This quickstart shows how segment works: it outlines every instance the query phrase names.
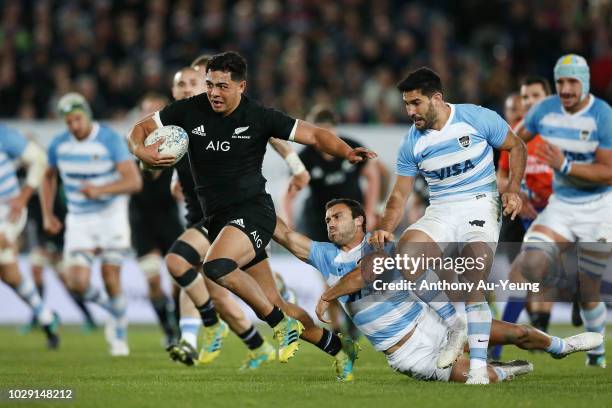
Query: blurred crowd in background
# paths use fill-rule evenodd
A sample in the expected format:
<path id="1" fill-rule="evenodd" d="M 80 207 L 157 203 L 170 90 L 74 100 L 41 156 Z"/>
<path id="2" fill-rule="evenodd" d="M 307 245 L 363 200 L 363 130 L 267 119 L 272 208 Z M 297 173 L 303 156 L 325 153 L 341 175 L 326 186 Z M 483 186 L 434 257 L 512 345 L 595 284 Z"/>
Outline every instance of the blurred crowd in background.
<path id="1" fill-rule="evenodd" d="M 591 66 L 591 92 L 609 101 L 612 97 L 612 6 L 610 0 L 427 0 L 423 1 L 363 0 L 197 0 L 18 0 L 0 0 L 0 117 L 27 119 L 54 117 L 55 101 L 65 93 L 74 90 L 86 96 L 98 118 L 120 119 L 128 115 L 144 94 L 150 91 L 168 93 L 171 77 L 177 68 L 188 64 L 199 54 L 230 50 L 240 51 L 249 61 L 249 95 L 300 118 L 317 102 L 335 107 L 343 123 L 400 123 L 408 120 L 395 85 L 408 70 L 427 65 L 439 72 L 446 87 L 447 101 L 481 104 L 501 112 L 505 96 L 516 89 L 521 76 L 535 74 L 551 78 L 554 62 L 563 53 L 574 52 L 585 56 Z"/>

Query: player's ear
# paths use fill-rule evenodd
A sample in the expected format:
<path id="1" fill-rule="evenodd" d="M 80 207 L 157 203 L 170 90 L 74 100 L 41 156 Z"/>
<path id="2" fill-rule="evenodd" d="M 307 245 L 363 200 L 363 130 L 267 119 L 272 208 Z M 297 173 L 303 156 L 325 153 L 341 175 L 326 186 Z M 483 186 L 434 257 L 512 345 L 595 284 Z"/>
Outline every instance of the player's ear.
<path id="1" fill-rule="evenodd" d="M 239 87 L 239 91 L 240 93 L 244 93 L 244 92 L 246 88 L 246 80 L 242 80 L 241 82 L 240 80 Z"/>
<path id="2" fill-rule="evenodd" d="M 361 229 L 364 223 L 364 217 L 362 216 L 357 216 L 359 217 L 355 218 L 355 225 Z"/>

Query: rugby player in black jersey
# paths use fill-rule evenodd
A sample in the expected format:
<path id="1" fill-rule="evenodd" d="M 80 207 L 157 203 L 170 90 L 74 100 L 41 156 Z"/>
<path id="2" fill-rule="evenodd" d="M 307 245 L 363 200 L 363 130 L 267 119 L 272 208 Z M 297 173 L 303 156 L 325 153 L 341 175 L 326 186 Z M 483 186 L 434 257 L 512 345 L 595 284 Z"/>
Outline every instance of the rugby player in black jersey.
<path id="1" fill-rule="evenodd" d="M 227 326 L 238 335 L 250 350 L 241 369 L 255 369 L 276 357 L 274 348 L 263 338 L 244 314 L 240 306 L 226 289 L 205 278 L 206 286 L 209 292 L 206 303 L 197 308 L 185 292 L 181 290 L 180 311 L 181 342 L 168 348 L 171 358 L 191 366 L 196 361 L 201 364 L 211 363 L 220 353 L 223 338 L 227 333 Z M 201 269 L 200 257 L 203 259 L 210 246 L 203 223 L 204 216 L 196 194 L 188 158 L 185 157 L 175 165 L 177 178 L 171 187 L 175 195 L 185 201 L 186 207 L 187 229 L 171 249 L 167 261 L 168 269 L 180 275 L 190 268 Z M 192 64 L 192 68 L 183 68 L 176 73 L 173 80 L 172 93 L 175 100 L 183 99 L 205 92 L 204 66 L 199 73 Z M 298 191 L 309 183 L 309 176 L 300 160 L 289 163 L 293 174 L 290 184 Z M 270 143 L 286 160 L 297 155 L 286 141 L 270 139 Z M 199 357 L 197 351 L 197 336 L 202 322 L 204 326 L 203 340 Z M 193 63 L 205 64 L 206 60 L 200 57 Z M 217 310 L 225 322 L 221 321 L 217 318 Z M 190 262 L 185 259 L 193 258 Z"/>
<path id="2" fill-rule="evenodd" d="M 232 330 L 240 337 L 250 350 L 241 369 L 254 369 L 275 358 L 274 349 L 263 339 L 252 325 L 244 316 L 240 308 L 226 290 L 205 278 L 212 302 L 202 308 L 202 319 L 205 323 L 202 350 L 198 356 L 196 350 L 200 316 L 192 301 L 184 293 L 181 297 L 181 342 L 168 349 L 172 358 L 191 366 L 196 359 L 200 363 L 209 363 L 220 353 L 222 337 L 227 333 L 226 326 L 216 318 L 214 304 L 222 318 L 227 322 Z M 185 232 L 167 259 L 168 269 L 180 274 L 191 266 L 197 270 L 201 266 L 196 264 L 191 265 L 185 259 L 185 245 L 189 245 L 203 258 L 210 246 L 202 222 L 203 214 L 195 193 L 195 187 L 187 157 L 175 165 L 178 180 L 173 186 L 176 195 L 185 199 L 188 225 L 193 227 Z M 306 334 L 317 346 L 335 357 L 338 377 L 342 380 L 352 379 L 352 362 L 349 355 L 352 345 L 348 339 L 346 346 L 348 353 L 340 349 L 342 344 L 338 336 L 324 329 L 318 328 L 306 313 L 298 308 L 300 319 L 308 329 Z M 268 141 L 288 163 L 293 174 L 289 184 L 291 190 L 299 190 L 308 184 L 309 176 L 302 163 L 287 141 L 272 138 Z M 271 283 L 272 271 L 264 253 L 262 261 L 249 268 L 248 272 L 257 276 L 259 282 L 265 281 L 264 289 L 268 298 L 282 309 L 287 308 L 275 285 Z M 182 99 L 205 91 L 204 86 L 198 91 L 198 77 L 190 69 L 181 69 L 175 76 L 172 90 L 175 99 Z M 293 155 L 297 162 L 291 160 Z M 201 67 L 202 73 L 206 69 Z"/>
<path id="3" fill-rule="evenodd" d="M 243 312 L 228 290 L 205 278 L 207 292 L 201 292 L 202 302 L 198 308 L 183 289 L 181 290 L 180 303 L 180 318 L 181 342 L 168 348 L 171 358 L 187 365 L 200 364 L 209 364 L 220 354 L 223 338 L 228 334 L 228 327 L 238 335 L 250 350 L 242 368 L 254 369 L 275 358 L 275 350 L 259 333 Z M 188 157 L 186 156 L 175 165 L 175 179 L 172 185 L 173 194 L 184 201 L 186 209 L 186 230 L 177 240 L 170 250 L 170 255 L 166 257 L 168 270 L 175 274 L 181 274 L 192 267 L 200 272 L 202 260 L 211 245 L 203 223 L 204 216 L 196 194 Z M 180 69 L 173 78 L 172 93 L 174 100 L 181 100 L 205 92 L 204 74 L 192 67 Z M 305 186 L 309 180 L 308 172 L 302 171 L 292 178 L 293 182 Z M 203 340 L 199 356 L 197 350 L 197 337 L 202 323 L 204 327 Z M 224 321 L 218 320 L 217 310 Z"/>
<path id="4" fill-rule="evenodd" d="M 268 139 L 274 137 L 313 146 L 334 156 L 345 158 L 353 163 L 377 156 L 364 148 L 353 149 L 329 131 L 289 117 L 283 113 L 263 106 L 244 95 L 246 84 L 246 61 L 235 52 L 226 52 L 212 57 L 208 64 L 206 77 L 207 93 L 173 103 L 154 115 L 141 121 L 134 126 L 129 136 L 133 153 L 150 166 L 172 166 L 175 157 L 158 153 L 159 143 L 144 147 L 144 141 L 148 135 L 161 126 L 173 124 L 184 128 L 190 136 L 189 159 L 198 197 L 206 209 L 205 221 L 212 243 L 203 266 L 204 274 L 241 297 L 255 312 L 273 328 L 280 361 L 287 361 L 297 350 L 297 338 L 304 330 L 302 324 L 291 317 L 287 317 L 281 309 L 270 301 L 254 277 L 242 271 L 259 263 L 275 228 L 276 220 L 273 202 L 265 190 L 265 180 L 261 171 L 263 157 Z M 204 285 L 203 281 L 193 268 L 180 275 L 173 275 L 178 284 L 186 289 L 192 299 L 196 301 Z M 314 343 L 318 342 L 305 333 L 304 338 Z M 260 279 L 259 283 L 266 288 L 269 283 Z M 293 314 L 292 308 L 285 304 L 286 310 Z"/>

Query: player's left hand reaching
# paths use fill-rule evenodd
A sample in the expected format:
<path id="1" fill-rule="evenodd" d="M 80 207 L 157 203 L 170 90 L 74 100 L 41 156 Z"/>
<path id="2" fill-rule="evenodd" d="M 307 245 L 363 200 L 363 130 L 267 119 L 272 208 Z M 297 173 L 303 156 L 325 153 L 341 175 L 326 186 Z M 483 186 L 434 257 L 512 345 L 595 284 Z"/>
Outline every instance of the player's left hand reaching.
<path id="1" fill-rule="evenodd" d="M 329 324 L 331 321 L 327 316 L 327 312 L 330 306 L 330 302 L 327 301 L 320 298 L 316 306 L 316 310 L 315 311 L 317 316 L 321 322 Z"/>
<path id="2" fill-rule="evenodd" d="M 99 189 L 95 186 L 91 184 L 85 183 L 82 187 L 80 191 L 83 195 L 89 199 L 96 199 L 101 195 Z"/>
<path id="3" fill-rule="evenodd" d="M 311 178 L 308 171 L 305 170 L 297 174 L 295 174 L 290 178 L 288 189 L 289 193 L 297 192 L 301 190 L 309 184 Z"/>
<path id="4" fill-rule="evenodd" d="M 544 141 L 536 150 L 536 156 L 545 163 L 554 169 L 559 170 L 563 165 L 565 160 L 565 156 L 563 153 L 563 151 L 556 146 L 550 143 Z"/>
<path id="5" fill-rule="evenodd" d="M 376 153 L 364 147 L 358 147 L 351 150 L 346 158 L 353 164 L 361 162 L 369 159 L 373 159 L 377 157 Z"/>
<path id="6" fill-rule="evenodd" d="M 503 215 L 509 215 L 513 221 L 520 212 L 522 208 L 522 200 L 519 194 L 514 192 L 506 192 L 502 194 Z"/>

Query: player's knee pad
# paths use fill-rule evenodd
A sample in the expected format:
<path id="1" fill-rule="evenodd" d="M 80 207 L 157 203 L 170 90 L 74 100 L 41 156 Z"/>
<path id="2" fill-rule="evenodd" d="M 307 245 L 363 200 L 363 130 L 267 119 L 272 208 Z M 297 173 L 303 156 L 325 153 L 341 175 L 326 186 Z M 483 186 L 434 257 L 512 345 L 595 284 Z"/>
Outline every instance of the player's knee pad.
<path id="1" fill-rule="evenodd" d="M 194 268 L 191 268 L 187 270 L 179 277 L 173 276 L 174 281 L 183 289 L 187 289 L 191 286 L 197 281 L 200 276 Z"/>
<path id="2" fill-rule="evenodd" d="M 126 256 L 126 249 L 107 249 L 102 251 L 100 258 L 102 264 L 109 265 L 121 266 Z"/>
<path id="3" fill-rule="evenodd" d="M 523 251 L 542 251 L 552 260 L 556 260 L 558 257 L 560 251 L 558 246 L 555 242 L 553 238 L 543 233 L 529 230 L 524 236 L 523 243 L 521 249 Z"/>
<path id="4" fill-rule="evenodd" d="M 142 257 L 138 259 L 138 264 L 140 268 L 143 272 L 146 278 L 152 278 L 159 275 L 163 262 L 161 256 L 157 254 L 151 253 Z"/>
<path id="5" fill-rule="evenodd" d="M 520 265 L 523 276 L 531 281 L 538 282 L 542 282 L 545 280 L 549 282 L 556 277 L 560 271 L 557 268 L 560 250 L 554 239 L 543 233 L 531 230 L 526 233 L 521 250 L 520 261 Z"/>
<path id="6" fill-rule="evenodd" d="M 578 256 L 578 271 L 596 279 L 600 279 L 603 275 L 607 268 L 610 258 L 605 256 L 597 256 L 593 253 L 583 251 L 579 251 Z"/>
<path id="7" fill-rule="evenodd" d="M 230 273 L 235 270 L 238 266 L 234 260 L 227 258 L 220 258 L 211 261 L 205 262 L 203 266 L 204 274 L 209 278 L 215 281 Z"/>
<path id="8" fill-rule="evenodd" d="M 33 250 L 29 258 L 30 264 L 32 267 L 36 267 L 43 268 L 48 262 L 48 258 L 44 252 L 40 249 L 38 248 L 34 250 Z"/>
<path id="9" fill-rule="evenodd" d="M 17 261 L 17 257 L 14 250 L 11 248 L 5 248 L 0 250 L 0 265 L 3 265 L 15 263 Z"/>
<path id="10" fill-rule="evenodd" d="M 85 251 L 72 251 L 64 254 L 64 264 L 66 269 L 73 267 L 89 267 L 93 264 L 94 258 L 93 254 Z"/>
<path id="11" fill-rule="evenodd" d="M 201 261 L 201 257 L 199 253 L 193 246 L 186 242 L 181 240 L 178 240 L 173 243 L 168 252 L 168 254 L 174 254 L 179 256 L 186 260 L 190 264 L 195 266 L 199 265 Z"/>

